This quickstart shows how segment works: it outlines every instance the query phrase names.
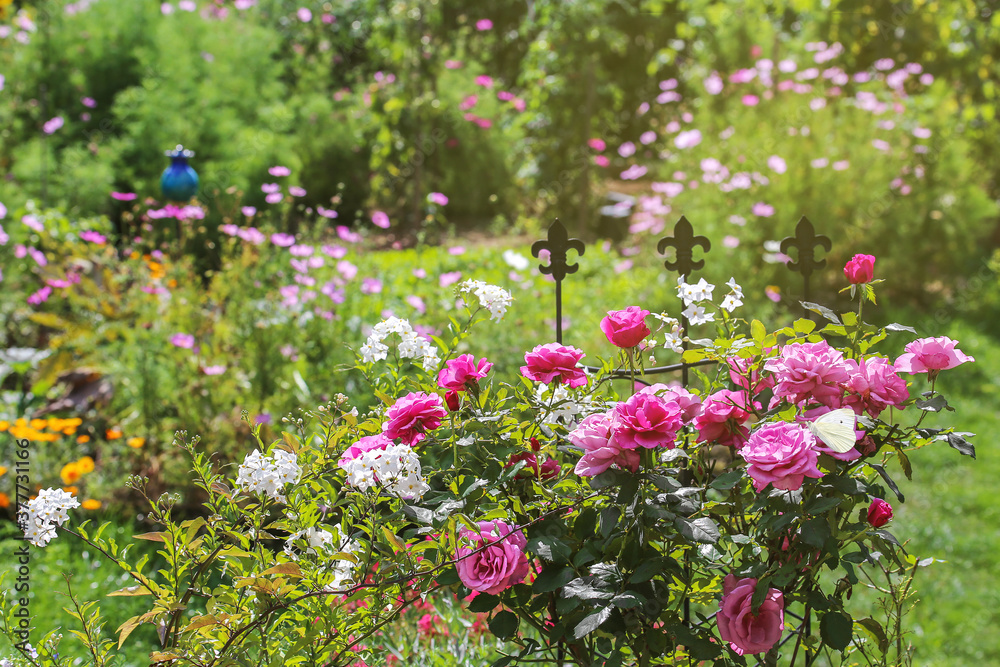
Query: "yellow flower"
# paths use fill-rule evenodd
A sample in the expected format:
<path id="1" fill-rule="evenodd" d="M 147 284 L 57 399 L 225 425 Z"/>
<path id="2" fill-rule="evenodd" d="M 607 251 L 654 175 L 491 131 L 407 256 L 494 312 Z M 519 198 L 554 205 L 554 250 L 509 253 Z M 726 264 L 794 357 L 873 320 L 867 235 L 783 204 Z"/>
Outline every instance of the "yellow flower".
<path id="1" fill-rule="evenodd" d="M 69 485 L 80 479 L 81 475 L 78 464 L 75 462 L 64 465 L 60 473 L 61 478 L 64 484 Z"/>
<path id="2" fill-rule="evenodd" d="M 65 426 L 70 427 L 79 427 L 82 423 L 82 418 L 75 417 L 65 420 Z"/>
<path id="3" fill-rule="evenodd" d="M 102 505 L 101 501 L 94 499 L 86 499 L 81 504 L 81 508 L 89 510 L 94 510 L 99 509 Z"/>
<path id="4" fill-rule="evenodd" d="M 116 428 L 106 430 L 105 436 L 108 441 L 118 439 L 122 437 L 122 431 Z"/>
<path id="5" fill-rule="evenodd" d="M 6 431 L 10 428 L 10 424 L 9 421 L 4 420 L 0 420 L 0 432 Z"/>
<path id="6" fill-rule="evenodd" d="M 142 447 L 145 443 L 145 439 L 141 437 L 133 437 L 126 440 L 126 444 L 131 447 L 137 449 Z"/>
<path id="7" fill-rule="evenodd" d="M 40 430 L 46 428 L 48 424 L 48 420 L 38 419 L 33 419 L 29 422 L 32 429 Z"/>
<path id="8" fill-rule="evenodd" d="M 78 444 L 84 444 L 90 441 L 90 437 L 87 435 L 79 435 L 76 440 Z"/>
<path id="9" fill-rule="evenodd" d="M 77 465 L 81 473 L 84 474 L 92 472 L 94 470 L 95 466 L 93 459 L 89 456 L 84 456 L 77 461 Z"/>
<path id="10" fill-rule="evenodd" d="M 4 466 L 0 466 L 0 476 L 2 476 L 6 473 L 8 469 Z"/>

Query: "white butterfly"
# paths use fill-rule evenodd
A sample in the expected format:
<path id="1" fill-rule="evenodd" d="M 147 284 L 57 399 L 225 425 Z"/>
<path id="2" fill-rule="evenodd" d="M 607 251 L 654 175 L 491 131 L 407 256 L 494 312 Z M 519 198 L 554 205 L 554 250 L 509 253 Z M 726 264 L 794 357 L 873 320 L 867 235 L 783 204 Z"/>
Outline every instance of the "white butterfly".
<path id="1" fill-rule="evenodd" d="M 839 453 L 845 453 L 854 447 L 856 442 L 856 415 L 851 408 L 841 408 L 824 414 L 807 424 L 808 428 L 816 437 L 830 448 Z"/>

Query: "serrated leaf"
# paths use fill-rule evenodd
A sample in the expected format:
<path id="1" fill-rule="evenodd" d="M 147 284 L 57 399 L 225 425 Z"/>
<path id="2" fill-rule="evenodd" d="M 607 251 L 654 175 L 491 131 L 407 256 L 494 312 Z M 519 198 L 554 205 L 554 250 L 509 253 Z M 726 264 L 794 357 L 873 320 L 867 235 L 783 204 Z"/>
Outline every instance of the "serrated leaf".
<path id="1" fill-rule="evenodd" d="M 682 517 L 675 518 L 675 524 L 682 535 L 691 540 L 698 543 L 709 544 L 713 544 L 717 543 L 721 536 L 718 527 L 712 519 L 705 517 L 697 519 L 690 519 Z"/>
<path id="2" fill-rule="evenodd" d="M 939 394 L 929 399 L 919 399 L 914 402 L 915 407 L 922 410 L 932 412 L 939 412 L 942 410 L 954 411 L 943 396 Z"/>
<path id="3" fill-rule="evenodd" d="M 614 595 L 612 591 L 599 588 L 595 584 L 597 578 L 591 577 L 581 577 L 569 582 L 563 587 L 562 592 L 563 597 L 570 598 L 577 598 L 583 600 L 610 600 Z"/>
<path id="4" fill-rule="evenodd" d="M 745 472 L 743 469 L 736 469 L 724 473 L 715 478 L 709 485 L 710 488 L 722 491 L 727 491 L 731 489 L 743 479 Z"/>
<path id="5" fill-rule="evenodd" d="M 579 639 L 584 637 L 594 631 L 610 617 L 612 609 L 610 606 L 595 611 L 585 617 L 573 630 L 573 639 Z"/>
<path id="6" fill-rule="evenodd" d="M 490 621 L 489 626 L 494 635 L 501 639 L 508 639 L 514 636 L 517 631 L 519 623 L 519 619 L 515 613 L 505 610 L 500 612 Z"/>
<path id="7" fill-rule="evenodd" d="M 886 652 L 888 648 L 888 640 L 882 625 L 874 619 L 870 617 L 853 621 L 860 625 L 874 637 L 882 654 Z"/>
<path id="8" fill-rule="evenodd" d="M 576 577 L 574 570 L 570 567 L 545 567 L 532 584 L 532 590 L 536 593 L 542 593 L 554 591 L 562 587 Z"/>

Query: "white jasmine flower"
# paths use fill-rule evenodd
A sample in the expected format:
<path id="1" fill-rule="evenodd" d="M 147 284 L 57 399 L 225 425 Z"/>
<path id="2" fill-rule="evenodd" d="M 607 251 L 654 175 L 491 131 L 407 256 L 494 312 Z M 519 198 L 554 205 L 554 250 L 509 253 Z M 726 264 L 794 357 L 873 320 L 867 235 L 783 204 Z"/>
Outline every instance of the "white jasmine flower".
<path id="1" fill-rule="evenodd" d="M 697 325 L 714 321 L 714 313 L 707 313 L 704 307 L 692 303 L 682 313 L 689 321 L 692 325 Z"/>
<path id="2" fill-rule="evenodd" d="M 296 454 L 282 450 L 276 450 L 273 458 L 264 456 L 259 450 L 255 450 L 246 457 L 238 472 L 237 485 L 245 490 L 270 496 L 280 502 L 287 502 L 281 491 L 285 484 L 298 482 L 301 475 L 301 469 L 298 465 Z"/>
<path id="3" fill-rule="evenodd" d="M 376 486 L 380 487 L 390 494 L 403 499 L 418 499 L 430 489 L 422 477 L 419 457 L 407 444 L 398 444 L 382 449 L 368 451 L 353 459 L 340 464 L 347 474 L 348 484 L 360 491 L 365 491 Z"/>
<path id="4" fill-rule="evenodd" d="M 25 507 L 19 513 L 18 519 L 27 540 L 37 547 L 45 547 L 56 535 L 55 525 L 61 525 L 69 519 L 67 510 L 76 508 L 80 506 L 79 502 L 68 492 L 62 489 L 42 489 L 35 498 L 28 501 Z"/>

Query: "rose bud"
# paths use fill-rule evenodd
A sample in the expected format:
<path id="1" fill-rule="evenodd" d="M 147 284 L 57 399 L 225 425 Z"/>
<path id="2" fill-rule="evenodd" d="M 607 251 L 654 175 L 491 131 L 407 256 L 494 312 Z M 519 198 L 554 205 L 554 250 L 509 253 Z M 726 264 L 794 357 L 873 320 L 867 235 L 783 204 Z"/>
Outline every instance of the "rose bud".
<path id="1" fill-rule="evenodd" d="M 857 254 L 844 266 L 844 273 L 851 284 L 861 284 L 870 283 L 873 279 L 873 269 L 876 258 L 871 255 Z"/>
<path id="2" fill-rule="evenodd" d="M 875 528 L 879 528 L 889 522 L 893 517 L 893 511 L 891 505 L 883 499 L 874 498 L 868 510 L 867 517 L 868 523 Z"/>
<path id="3" fill-rule="evenodd" d="M 448 408 L 453 412 L 460 409 L 460 398 L 457 390 L 449 390 L 445 396 L 445 402 Z"/>

